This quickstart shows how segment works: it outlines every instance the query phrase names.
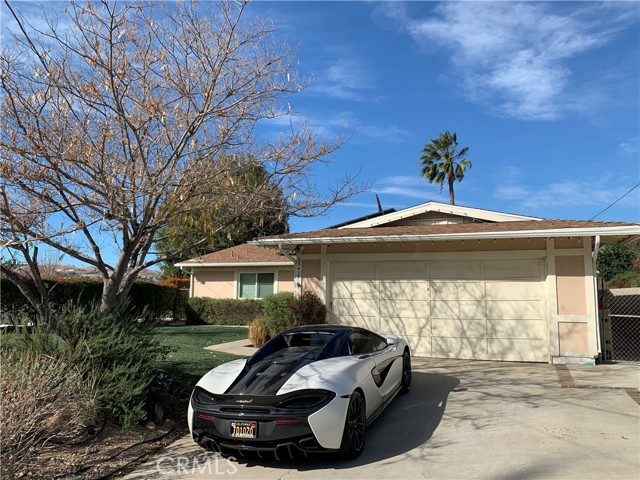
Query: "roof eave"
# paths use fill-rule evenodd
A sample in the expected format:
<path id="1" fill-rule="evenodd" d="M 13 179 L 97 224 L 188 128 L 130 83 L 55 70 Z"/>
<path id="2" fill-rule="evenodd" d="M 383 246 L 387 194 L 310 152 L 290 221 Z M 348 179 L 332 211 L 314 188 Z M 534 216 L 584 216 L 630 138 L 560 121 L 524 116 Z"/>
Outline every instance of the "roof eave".
<path id="1" fill-rule="evenodd" d="M 517 238 L 546 238 L 574 236 L 640 236 L 640 226 L 631 226 L 606 227 L 594 228 L 589 227 L 581 228 L 569 228 L 538 230 L 529 230 L 490 232 L 453 233 L 435 234 L 393 235 L 333 237 L 281 238 L 255 240 L 250 243 L 262 246 L 294 245 L 329 244 L 367 243 L 381 243 L 415 241 L 438 241 L 471 240 Z"/>
<path id="2" fill-rule="evenodd" d="M 274 267 L 281 266 L 293 266 L 293 262 L 220 262 L 181 262 L 173 265 L 180 268 L 189 267 L 259 267 L 270 266 Z"/>

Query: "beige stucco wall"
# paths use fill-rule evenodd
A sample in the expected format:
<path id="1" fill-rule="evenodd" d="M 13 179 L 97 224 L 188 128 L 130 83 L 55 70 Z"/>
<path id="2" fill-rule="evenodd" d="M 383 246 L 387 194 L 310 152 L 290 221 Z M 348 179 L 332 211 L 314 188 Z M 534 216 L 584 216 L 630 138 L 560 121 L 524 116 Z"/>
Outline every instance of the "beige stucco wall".
<path id="1" fill-rule="evenodd" d="M 215 271 L 194 269 L 193 276 L 193 291 L 192 296 L 197 297 L 222 298 L 235 298 L 235 271 Z"/>
<path id="2" fill-rule="evenodd" d="M 200 269 L 194 268 L 192 273 L 193 277 L 192 283 L 193 287 L 192 294 L 193 297 L 226 298 L 237 299 L 237 283 L 239 273 L 250 273 L 254 272 L 265 273 L 274 273 L 275 281 L 275 292 L 294 291 L 293 267 L 288 267 L 282 268 L 274 267 L 252 268 L 239 268 L 234 270 L 222 269 L 204 268 Z"/>
<path id="3" fill-rule="evenodd" d="M 277 275 L 276 282 L 276 292 L 294 292 L 294 273 L 292 269 L 290 270 L 279 270 Z"/>
<path id="4" fill-rule="evenodd" d="M 589 352 L 588 331 L 586 322 L 558 322 L 558 331 L 560 350 L 560 356 L 579 357 L 585 357 L 589 356 Z"/>
<path id="5" fill-rule="evenodd" d="M 321 264 L 321 260 L 308 260 L 303 263 L 302 270 L 302 287 L 303 291 L 310 291 L 322 298 L 322 285 Z"/>
<path id="6" fill-rule="evenodd" d="M 586 315 L 587 307 L 585 293 L 585 276 L 584 259 L 582 256 L 573 255 L 569 256 L 559 256 L 555 258 L 557 283 L 556 285 L 557 295 L 557 313 L 560 315 Z"/>
<path id="7" fill-rule="evenodd" d="M 555 361 L 560 361 L 564 358 L 576 357 L 580 359 L 588 359 L 596 357 L 599 351 L 596 320 L 596 298 L 594 280 L 594 270 L 592 258 L 592 238 L 576 238 L 548 239 L 547 268 L 549 332 L 551 354 Z"/>

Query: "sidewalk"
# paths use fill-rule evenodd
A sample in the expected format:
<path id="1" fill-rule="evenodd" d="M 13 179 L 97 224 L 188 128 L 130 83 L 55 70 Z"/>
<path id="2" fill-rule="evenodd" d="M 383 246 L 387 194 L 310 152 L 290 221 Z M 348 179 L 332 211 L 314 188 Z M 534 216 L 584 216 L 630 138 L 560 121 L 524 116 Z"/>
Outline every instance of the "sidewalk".
<path id="1" fill-rule="evenodd" d="M 219 352 L 248 357 L 254 354 L 257 350 L 257 348 L 253 347 L 249 339 L 243 339 L 241 340 L 213 345 L 205 347 L 205 349 Z"/>

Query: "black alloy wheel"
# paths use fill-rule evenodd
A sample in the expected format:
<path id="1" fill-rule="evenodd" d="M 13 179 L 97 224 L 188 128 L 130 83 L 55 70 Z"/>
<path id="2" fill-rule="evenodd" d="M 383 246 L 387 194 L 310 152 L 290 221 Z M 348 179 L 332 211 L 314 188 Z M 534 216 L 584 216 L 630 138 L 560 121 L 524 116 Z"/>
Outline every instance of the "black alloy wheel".
<path id="1" fill-rule="evenodd" d="M 405 349 L 403 356 L 403 363 L 402 380 L 401 393 L 406 393 L 410 391 L 411 387 L 412 378 L 411 359 L 410 354 L 408 349 Z"/>
<path id="2" fill-rule="evenodd" d="M 351 396 L 348 408 L 340 451 L 343 457 L 350 459 L 358 457 L 361 453 L 364 447 L 366 432 L 366 415 L 365 400 L 363 395 L 359 390 L 355 390 Z"/>

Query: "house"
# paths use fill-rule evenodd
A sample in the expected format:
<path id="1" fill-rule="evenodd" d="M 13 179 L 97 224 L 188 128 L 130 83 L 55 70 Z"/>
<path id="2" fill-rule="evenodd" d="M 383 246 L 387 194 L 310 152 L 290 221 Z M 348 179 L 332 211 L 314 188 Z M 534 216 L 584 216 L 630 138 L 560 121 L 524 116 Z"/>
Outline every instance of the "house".
<path id="1" fill-rule="evenodd" d="M 294 292 L 294 260 L 279 254 L 276 250 L 248 244 L 243 244 L 182 262 L 176 264 L 177 267 L 190 272 L 190 297 L 231 298 L 263 298 L 268 295 L 285 291 Z"/>
<path id="2" fill-rule="evenodd" d="M 381 332 L 396 332 L 408 340 L 414 355 L 451 358 L 546 362 L 591 362 L 601 351 L 596 309 L 595 260 L 601 244 L 621 243 L 640 237 L 640 225 L 635 223 L 551 220 L 430 202 L 402 210 L 392 211 L 322 230 L 266 237 L 250 243 L 254 246 L 272 248 L 273 258 L 288 259 L 293 274 L 285 288 L 314 291 L 326 302 L 330 322 L 353 324 Z M 236 281 L 226 292 L 239 292 L 238 274 L 230 271 L 225 278 Z M 195 296 L 207 288 L 206 283 L 219 279 L 209 274 L 201 288 L 191 290 Z M 230 266 L 208 261 L 209 273 Z M 241 267 L 259 270 L 262 266 L 245 264 Z M 199 278 L 199 268 L 192 268 L 192 278 Z"/>

